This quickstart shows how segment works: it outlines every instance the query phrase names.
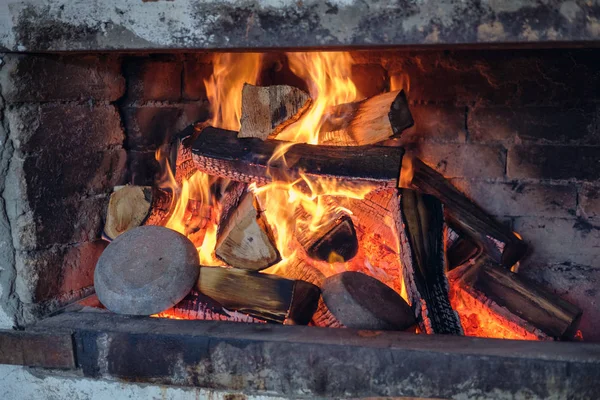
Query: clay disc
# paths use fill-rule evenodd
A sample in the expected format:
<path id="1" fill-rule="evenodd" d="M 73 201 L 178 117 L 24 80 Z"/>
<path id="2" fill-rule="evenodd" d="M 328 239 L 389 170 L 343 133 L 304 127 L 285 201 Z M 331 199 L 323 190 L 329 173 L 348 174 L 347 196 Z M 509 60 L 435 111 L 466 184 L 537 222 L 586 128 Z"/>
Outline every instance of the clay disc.
<path id="1" fill-rule="evenodd" d="M 161 312 L 175 305 L 188 294 L 196 282 L 199 274 L 199 256 L 193 243 L 183 235 L 167 228 L 156 226 L 142 226 L 130 230 L 117 237 L 103 252 L 97 263 L 94 276 L 94 284 L 97 295 L 102 304 L 109 310 L 119 314 L 142 315 L 149 315 Z"/>
<path id="2" fill-rule="evenodd" d="M 322 294 L 325 304 L 338 321 L 349 328 L 380 330 L 404 330 L 415 324 L 415 317 L 410 307 L 402 297 L 386 285 L 374 278 L 358 272 L 344 272 L 327 278 L 322 288 Z"/>

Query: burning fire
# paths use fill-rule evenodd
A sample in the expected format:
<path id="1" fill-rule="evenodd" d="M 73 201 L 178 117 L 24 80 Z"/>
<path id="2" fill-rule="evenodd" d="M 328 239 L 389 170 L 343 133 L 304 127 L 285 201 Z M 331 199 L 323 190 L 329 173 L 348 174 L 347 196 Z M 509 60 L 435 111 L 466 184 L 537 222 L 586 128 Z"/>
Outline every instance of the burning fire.
<path id="1" fill-rule="evenodd" d="M 304 250 L 295 240 L 295 232 L 300 229 L 318 232 L 331 216 L 339 213 L 352 214 L 347 202 L 356 199 L 362 199 L 373 190 L 369 185 L 348 185 L 332 180 L 311 178 L 301 173 L 298 180 L 275 180 L 263 186 L 253 184 L 249 187 L 257 197 L 262 211 L 272 226 L 282 261 L 265 272 L 275 273 Z M 296 143 L 320 144 L 320 128 L 333 116 L 329 112 L 334 106 L 358 100 L 357 88 L 350 78 L 353 61 L 349 53 L 335 52 L 287 53 L 291 70 L 307 82 L 313 102 L 310 109 L 297 121 L 284 129 L 276 138 L 291 143 L 278 147 L 269 163 L 285 164 L 286 152 Z M 164 153 L 157 151 L 157 158 L 161 163 L 164 173 L 158 185 L 174 193 L 170 217 L 165 226 L 188 236 L 197 246 L 202 265 L 223 265 L 214 255 L 220 210 L 216 195 L 223 192 L 229 182 L 198 172 L 178 184 L 172 173 Z M 255 84 L 260 73 L 262 59 L 260 54 L 220 54 L 213 57 L 213 75 L 204 81 L 212 110 L 212 118 L 208 123 L 214 127 L 239 131 L 243 83 Z M 494 316 L 473 309 L 455 292 L 452 300 L 469 335 L 524 339 L 523 334 L 512 331 Z M 352 261 L 360 266 L 341 262 L 336 254 L 330 254 L 329 262 L 316 262 L 314 266 L 327 276 L 342 270 L 360 270 L 385 280 L 387 272 L 376 263 L 387 264 L 382 251 L 373 251 L 375 259 L 370 259 L 363 254 Z M 364 236 L 365 247 L 375 245 L 386 247 L 396 261 L 398 249 L 389 247 L 382 238 L 372 237 L 376 232 Z M 411 86 L 407 75 L 391 77 L 391 88 L 408 90 Z M 398 276 L 393 287 L 407 300 L 407 295 L 401 271 L 396 271 Z M 400 181 L 407 185 L 412 178 L 411 161 L 407 158 Z M 309 218 L 298 218 L 298 209 Z M 394 226 L 393 221 L 383 221 L 389 226 Z M 204 210 L 197 217 L 197 209 Z"/>

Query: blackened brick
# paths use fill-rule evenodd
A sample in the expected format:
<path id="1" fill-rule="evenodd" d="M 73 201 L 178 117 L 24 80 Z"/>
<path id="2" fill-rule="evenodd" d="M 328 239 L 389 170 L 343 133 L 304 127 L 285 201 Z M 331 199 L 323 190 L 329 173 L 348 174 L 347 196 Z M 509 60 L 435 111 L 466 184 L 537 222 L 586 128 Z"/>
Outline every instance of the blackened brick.
<path id="1" fill-rule="evenodd" d="M 485 142 L 502 141 L 513 142 L 517 139 L 521 142 L 564 144 L 600 144 L 600 130 L 598 124 L 598 110 L 596 105 L 587 104 L 569 108 L 561 107 L 503 107 L 497 108 L 475 107 L 470 109 L 468 115 L 468 127 L 470 140 L 477 142 Z"/>
<path id="2" fill-rule="evenodd" d="M 156 159 L 154 151 L 147 152 L 131 151 L 128 154 L 128 173 L 126 181 L 132 184 L 143 186 L 152 185 L 155 183 L 158 176 L 161 172 L 160 165 Z"/>
<path id="3" fill-rule="evenodd" d="M 575 216 L 577 205 L 577 191 L 573 185 L 555 185 L 517 182 L 488 182 L 476 180 L 453 179 L 451 183 L 489 213 L 498 216 L 539 216 L 569 218 Z"/>
<path id="4" fill-rule="evenodd" d="M 11 136 L 18 151 L 26 154 L 45 152 L 52 152 L 58 157 L 66 158 L 88 152 L 94 152 L 122 145 L 124 139 L 124 135 L 119 114 L 115 106 L 109 105 L 102 105 L 94 106 L 74 104 L 30 104 L 11 107 L 7 112 Z"/>
<path id="5" fill-rule="evenodd" d="M 580 218 L 572 218 L 568 219 L 558 218 L 528 217 L 516 217 L 514 223 L 514 230 L 520 234 L 530 245 L 533 252 L 529 257 L 537 262 L 548 262 L 555 263 L 570 262 L 588 265 L 597 265 L 600 261 L 600 223 Z"/>
<path id="6" fill-rule="evenodd" d="M 511 147 L 508 152 L 507 173 L 510 178 L 562 179 L 572 179 L 596 181 L 600 175 L 600 147 L 566 146 L 548 146 L 520 145 Z"/>
<path id="7" fill-rule="evenodd" d="M 181 61 L 175 60 L 158 60 L 142 57 L 129 58 L 124 61 L 124 69 L 127 80 L 127 88 L 126 99 L 128 103 L 136 102 L 141 103 L 151 101 L 178 101 L 181 97 L 181 78 L 183 65 Z"/>
<path id="8" fill-rule="evenodd" d="M 594 218 L 600 218 L 600 187 L 591 185 L 584 185 L 580 191 L 579 196 L 579 202 L 580 212 L 583 217 Z"/>
<path id="9" fill-rule="evenodd" d="M 204 100 L 207 98 L 204 80 L 210 77 L 213 71 L 213 67 L 210 61 L 207 57 L 190 57 L 184 61 L 183 68 L 183 98 L 187 100 Z"/>
<path id="10" fill-rule="evenodd" d="M 491 146 L 467 144 L 443 144 L 427 142 L 420 142 L 405 146 L 409 154 L 414 154 L 448 178 L 460 178 L 460 177 L 485 179 L 486 178 L 499 178 L 504 177 L 506 152 L 504 148 L 500 146 Z"/>
<path id="11" fill-rule="evenodd" d="M 76 55 L 72 56 L 46 55 L 24 55 L 10 54 L 2 58 L 6 64 L 0 68 L 0 84 L 4 98 L 8 103 L 23 102 L 62 101 L 87 99 L 113 101 L 121 97 L 125 89 L 125 80 L 121 73 L 120 59 L 114 55 Z"/>
<path id="12" fill-rule="evenodd" d="M 386 70 L 381 65 L 375 64 L 356 64 L 351 66 L 351 81 L 355 84 L 357 91 L 361 98 L 366 98 L 385 92 L 389 91 L 389 84 Z"/>
<path id="13" fill-rule="evenodd" d="M 127 134 L 127 144 L 128 148 L 136 150 L 153 150 L 165 143 L 169 143 L 173 135 L 195 122 L 206 119 L 208 115 L 208 109 L 206 103 L 191 103 L 187 104 L 155 107 L 156 106 L 132 107 L 127 107 L 123 109 L 123 113 L 124 123 Z"/>
<path id="14" fill-rule="evenodd" d="M 413 105 L 409 107 L 415 123 L 414 126 L 405 130 L 401 136 L 401 142 L 405 143 L 423 140 L 435 142 L 464 142 L 466 137 L 465 124 L 465 111 L 464 107 L 458 107 L 442 105 Z"/>

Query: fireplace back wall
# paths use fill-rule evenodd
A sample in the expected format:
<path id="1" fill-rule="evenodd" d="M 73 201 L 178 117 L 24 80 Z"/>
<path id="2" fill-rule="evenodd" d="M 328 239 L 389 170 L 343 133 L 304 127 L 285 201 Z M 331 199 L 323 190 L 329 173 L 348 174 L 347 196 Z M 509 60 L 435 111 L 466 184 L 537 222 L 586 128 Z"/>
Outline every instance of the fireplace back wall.
<path id="1" fill-rule="evenodd" d="M 402 87 L 407 91 L 416 124 L 396 140 L 443 174 L 482 207 L 524 237 L 533 250 L 520 267 L 520 272 L 585 310 L 581 326 L 585 340 L 600 340 L 600 312 L 597 305 L 599 297 L 600 222 L 599 99 L 600 67 L 598 50 L 557 50 L 366 51 L 354 53 L 353 78 L 364 95 Z M 3 55 L 0 71 L 2 125 L 0 131 L 3 149 L 0 161 L 1 212 L 0 217 L 0 326 L 26 325 L 68 301 L 85 294 L 93 284 L 93 268 L 104 246 L 100 238 L 106 203 L 113 186 L 125 183 L 152 184 L 158 169 L 153 152 L 185 126 L 208 117 L 209 109 L 203 82 L 212 72 L 210 53 L 168 54 L 113 54 Z M 266 54 L 260 84 L 304 84 L 288 70 L 282 54 Z"/>

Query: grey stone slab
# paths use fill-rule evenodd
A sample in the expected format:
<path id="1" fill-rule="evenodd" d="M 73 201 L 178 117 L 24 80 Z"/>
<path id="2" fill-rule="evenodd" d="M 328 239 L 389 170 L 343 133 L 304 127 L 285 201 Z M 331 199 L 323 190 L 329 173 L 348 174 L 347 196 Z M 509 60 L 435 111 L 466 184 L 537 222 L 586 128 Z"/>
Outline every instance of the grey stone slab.
<path id="1" fill-rule="evenodd" d="M 28 0 L 20 2 L 3 2 L 0 6 L 0 49 L 16 51 L 89 50 L 192 48 L 206 49 L 223 48 L 303 47 L 330 46 L 417 45 L 439 44 L 558 43 L 572 41 L 594 42 L 600 37 L 600 9 L 597 4 L 582 0 L 566 1 L 555 0 L 543 2 L 528 0 L 507 2 L 449 1 L 379 1 L 337 0 L 326 2 L 311 0 L 300 2 L 291 0 L 258 2 L 249 0 L 231 1 L 218 0 L 163 2 L 81 1 L 57 0 L 50 2 L 39 0 Z"/>

